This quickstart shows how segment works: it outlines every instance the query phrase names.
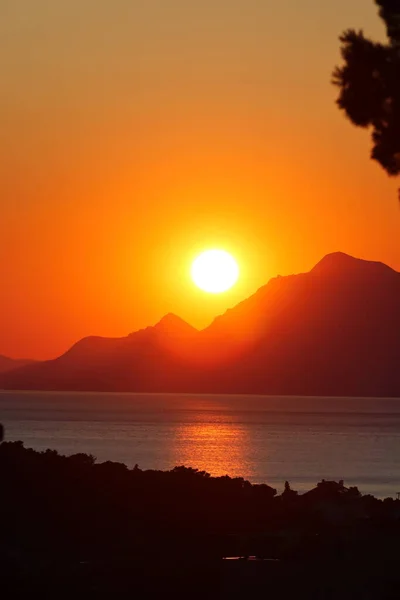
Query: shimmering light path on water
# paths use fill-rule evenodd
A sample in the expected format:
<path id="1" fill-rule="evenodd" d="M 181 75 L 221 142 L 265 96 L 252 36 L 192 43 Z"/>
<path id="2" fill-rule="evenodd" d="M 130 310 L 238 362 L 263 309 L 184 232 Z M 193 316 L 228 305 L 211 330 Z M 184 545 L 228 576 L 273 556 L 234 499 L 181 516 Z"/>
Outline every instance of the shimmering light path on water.
<path id="1" fill-rule="evenodd" d="M 192 466 L 216 475 L 242 476 L 253 482 L 265 482 L 281 490 L 285 480 L 289 480 L 293 488 L 302 491 L 309 489 L 322 479 L 344 479 L 346 485 L 358 485 L 361 491 L 380 496 L 394 496 L 400 489 L 400 399 L 315 398 L 226 396 L 45 393 L 19 393 L 0 392 L 0 421 L 4 423 L 8 440 L 23 440 L 26 446 L 41 450 L 52 448 L 66 454 L 81 452 L 92 453 L 100 461 L 113 460 L 132 466 L 137 463 L 143 469 L 169 469 L 177 465 Z"/>

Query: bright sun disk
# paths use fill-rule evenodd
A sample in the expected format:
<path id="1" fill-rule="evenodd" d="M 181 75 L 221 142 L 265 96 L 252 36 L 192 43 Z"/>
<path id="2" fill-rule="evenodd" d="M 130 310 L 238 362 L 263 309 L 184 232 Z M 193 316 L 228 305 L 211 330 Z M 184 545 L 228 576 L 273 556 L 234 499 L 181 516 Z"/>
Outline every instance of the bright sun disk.
<path id="1" fill-rule="evenodd" d="M 237 282 L 239 275 L 239 268 L 237 263 L 233 257 L 227 252 L 223 250 L 208 250 L 199 255 L 194 261 L 191 268 L 191 275 L 194 282 L 198 287 L 204 291 L 215 294 L 224 292 L 231 288 Z"/>

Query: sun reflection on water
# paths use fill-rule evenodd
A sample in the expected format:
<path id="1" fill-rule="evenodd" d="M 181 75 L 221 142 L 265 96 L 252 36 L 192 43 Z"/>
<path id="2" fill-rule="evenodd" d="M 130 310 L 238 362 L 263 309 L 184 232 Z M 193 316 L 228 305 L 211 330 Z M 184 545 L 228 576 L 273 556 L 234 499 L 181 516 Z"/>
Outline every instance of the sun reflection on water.
<path id="1" fill-rule="evenodd" d="M 183 423 L 177 430 L 172 450 L 171 460 L 174 465 L 182 465 L 195 468 L 209 472 L 212 476 L 219 476 L 228 475 L 234 477 L 238 476 L 249 478 L 253 475 L 252 461 L 249 453 L 251 441 L 247 429 L 235 423 L 217 422 L 200 422 L 196 423 Z"/>

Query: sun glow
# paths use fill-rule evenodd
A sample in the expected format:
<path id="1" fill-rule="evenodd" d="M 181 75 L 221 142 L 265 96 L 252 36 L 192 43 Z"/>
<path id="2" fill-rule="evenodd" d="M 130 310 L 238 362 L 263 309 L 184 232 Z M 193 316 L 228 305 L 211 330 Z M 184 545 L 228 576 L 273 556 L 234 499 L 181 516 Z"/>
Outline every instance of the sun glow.
<path id="1" fill-rule="evenodd" d="M 233 257 L 227 252 L 222 250 L 208 250 L 199 255 L 193 262 L 191 270 L 191 275 L 194 282 L 198 287 L 204 291 L 215 294 L 221 293 L 230 289 L 237 281 L 239 277 L 239 268 L 237 263 Z"/>

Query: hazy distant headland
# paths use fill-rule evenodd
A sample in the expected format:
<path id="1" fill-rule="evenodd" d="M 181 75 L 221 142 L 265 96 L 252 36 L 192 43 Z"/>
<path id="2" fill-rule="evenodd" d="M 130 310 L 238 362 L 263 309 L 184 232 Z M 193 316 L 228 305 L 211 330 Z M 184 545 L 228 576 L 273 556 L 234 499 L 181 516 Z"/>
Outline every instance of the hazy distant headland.
<path id="1" fill-rule="evenodd" d="M 309 273 L 275 278 L 250 297 L 214 320 L 208 328 L 198 331 L 175 315 L 167 315 L 156 325 L 120 338 L 87 337 L 78 342 L 64 354 L 55 360 L 19 365 L 0 374 L 0 389 L 159 392 L 224 393 L 300 395 L 400 397 L 400 274 L 382 263 L 360 260 L 341 253 L 326 255 Z"/>
<path id="2" fill-rule="evenodd" d="M 0 373 L 1 373 L 15 369 L 19 367 L 25 366 L 25 365 L 34 363 L 35 361 L 27 359 L 14 359 L 1 355 L 0 356 Z"/>

